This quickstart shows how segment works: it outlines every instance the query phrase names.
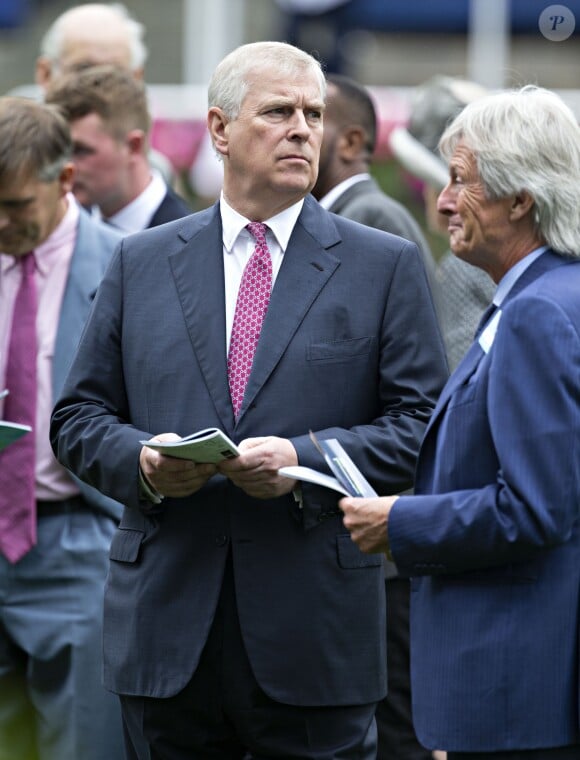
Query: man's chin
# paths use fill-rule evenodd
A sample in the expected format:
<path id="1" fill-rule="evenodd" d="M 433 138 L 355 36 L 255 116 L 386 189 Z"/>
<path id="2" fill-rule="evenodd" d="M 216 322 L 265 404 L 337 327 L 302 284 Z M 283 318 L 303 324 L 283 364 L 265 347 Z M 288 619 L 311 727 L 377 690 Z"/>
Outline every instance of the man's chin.
<path id="1" fill-rule="evenodd" d="M 73 187 L 73 194 L 78 203 L 83 207 L 88 208 L 94 205 L 91 199 L 82 187 Z"/>

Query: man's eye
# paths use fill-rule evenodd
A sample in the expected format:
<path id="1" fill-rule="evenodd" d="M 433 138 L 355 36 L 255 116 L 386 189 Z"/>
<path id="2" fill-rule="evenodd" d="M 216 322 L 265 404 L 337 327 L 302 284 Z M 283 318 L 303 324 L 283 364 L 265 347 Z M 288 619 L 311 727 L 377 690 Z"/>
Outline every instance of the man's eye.
<path id="1" fill-rule="evenodd" d="M 94 154 L 92 150 L 86 147 L 80 146 L 73 146 L 73 157 L 83 157 Z"/>
<path id="2" fill-rule="evenodd" d="M 16 200 L 12 201 L 3 201 L 0 205 L 5 209 L 9 211 L 18 211 L 24 209 L 29 205 L 31 201 L 27 200 Z"/>

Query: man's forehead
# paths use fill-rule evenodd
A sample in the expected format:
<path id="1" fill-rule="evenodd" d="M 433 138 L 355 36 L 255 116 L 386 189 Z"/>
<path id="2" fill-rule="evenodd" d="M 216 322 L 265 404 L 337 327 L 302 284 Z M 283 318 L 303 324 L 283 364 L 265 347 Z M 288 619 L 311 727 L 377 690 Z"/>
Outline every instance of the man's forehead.
<path id="1" fill-rule="evenodd" d="M 324 102 L 319 88 L 316 83 L 298 83 L 294 84 L 280 83 L 271 83 L 267 82 L 262 86 L 249 87 L 245 100 L 249 100 L 260 103 L 275 103 L 292 105 L 297 104 L 301 105 L 305 103 L 310 106 L 314 106 L 318 108 L 324 108 Z"/>
<path id="2" fill-rule="evenodd" d="M 5 173 L 0 176 L 0 203 L 25 200 L 34 196 L 38 188 L 43 183 L 38 177 L 37 173 L 29 170 L 21 170 L 15 173 Z"/>

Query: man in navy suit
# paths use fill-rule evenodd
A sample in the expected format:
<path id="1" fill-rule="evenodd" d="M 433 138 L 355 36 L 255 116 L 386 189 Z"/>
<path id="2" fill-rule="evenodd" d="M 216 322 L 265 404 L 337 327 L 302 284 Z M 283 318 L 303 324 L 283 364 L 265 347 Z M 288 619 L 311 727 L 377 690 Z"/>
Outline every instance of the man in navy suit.
<path id="1" fill-rule="evenodd" d="M 28 98 L 0 97 L 0 389 L 10 382 L 9 354 L 24 257 L 33 256 L 33 279 L 37 293 L 36 340 L 24 341 L 28 351 L 36 357 L 35 388 L 22 402 L 21 413 L 29 414 L 33 429 L 29 457 L 33 461 L 35 543 L 19 558 L 14 553 L 15 539 L 5 530 L 7 509 L 2 502 L 3 550 L 0 554 L 0 760 L 120 760 L 123 756 L 122 721 L 118 701 L 103 688 L 101 655 L 103 595 L 111 539 L 121 514 L 121 506 L 73 477 L 53 458 L 48 435 L 51 409 L 62 387 L 98 285 L 120 238 L 112 229 L 91 219 L 77 204 L 71 192 L 73 182 L 72 143 L 66 121 L 55 110 Z M 10 503 L 24 504 L 26 484 L 21 482 L 13 489 L 6 482 L 13 470 L 9 447 L 0 453 L 1 496 L 11 492 Z M 5 399 L 0 402 L 0 418 L 13 414 Z M 10 397 L 18 397 L 18 387 L 10 387 Z M 13 473 L 18 478 L 24 467 Z"/>
<path id="2" fill-rule="evenodd" d="M 420 254 L 413 243 L 327 213 L 309 194 L 317 175 L 326 83 L 318 61 L 284 42 L 262 42 L 239 47 L 218 65 L 209 87 L 208 127 L 224 165 L 224 191 L 215 206 L 170 224 L 123 239 L 95 303 L 92 317 L 53 418 L 52 440 L 59 459 L 83 479 L 126 505 L 112 548 L 105 617 L 105 684 L 121 696 L 130 759 L 148 757 L 134 746 L 144 738 L 154 758 L 170 758 L 374 758 L 376 751 L 375 707 L 386 691 L 383 557 L 362 554 L 343 527 L 335 492 L 279 476 L 278 469 L 287 465 L 324 466 L 308 432 L 340 440 L 376 487 L 400 491 L 411 485 L 418 445 L 446 374 L 446 363 Z M 256 348 L 241 407 L 235 413 L 226 370 L 244 292 L 253 300 L 258 291 L 270 298 Z M 174 438 L 207 427 L 219 427 L 240 446 L 241 456 L 215 465 L 175 460 L 141 445 L 143 438 Z M 273 284 L 246 291 L 246 272 L 257 255 Z M 256 245 L 251 232 L 257 226 L 264 238 Z"/>
<path id="3" fill-rule="evenodd" d="M 125 67 L 105 64 L 76 71 L 57 77 L 46 93 L 45 100 L 61 109 L 69 123 L 74 145 L 75 182 L 73 192 L 80 203 L 126 235 L 171 221 L 191 213 L 189 206 L 166 183 L 159 172 L 150 165 L 148 155 L 151 120 L 144 83 Z"/>
<path id="4" fill-rule="evenodd" d="M 363 552 L 390 550 L 400 572 L 412 576 L 411 651 L 415 727 L 424 745 L 448 750 L 449 760 L 536 760 L 580 758 L 579 692 L 580 572 L 580 392 L 580 129 L 574 115 L 554 93 L 527 86 L 521 90 L 488 96 L 467 106 L 444 133 L 440 149 L 449 162 L 450 177 L 438 200 L 439 210 L 448 216 L 451 248 L 456 256 L 487 271 L 498 287 L 473 344 L 445 387 L 427 430 L 419 456 L 415 496 L 341 501 L 345 525 Z"/>

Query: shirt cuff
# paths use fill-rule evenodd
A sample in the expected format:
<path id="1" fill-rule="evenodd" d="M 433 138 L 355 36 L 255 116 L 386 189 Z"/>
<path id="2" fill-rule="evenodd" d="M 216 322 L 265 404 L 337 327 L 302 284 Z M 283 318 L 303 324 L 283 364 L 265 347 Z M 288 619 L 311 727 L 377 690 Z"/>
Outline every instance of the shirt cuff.
<path id="1" fill-rule="evenodd" d="M 146 499 L 154 504 L 160 504 L 165 497 L 154 489 L 152 487 L 147 481 L 143 472 L 141 468 L 139 468 L 139 484 L 142 496 Z"/>

